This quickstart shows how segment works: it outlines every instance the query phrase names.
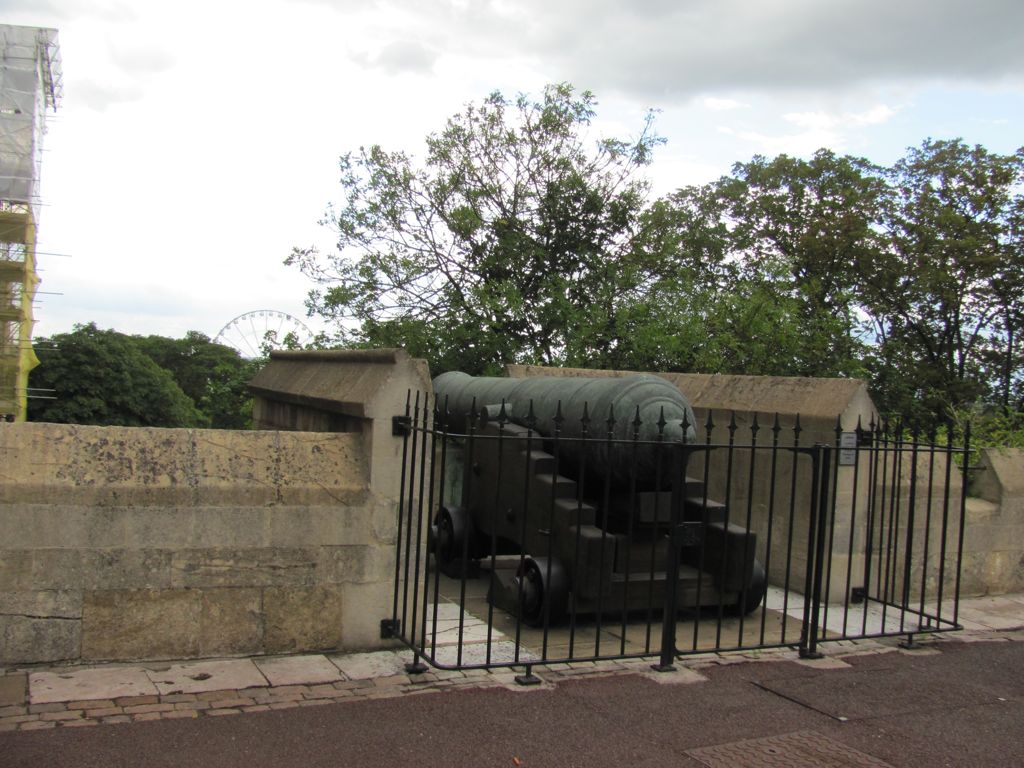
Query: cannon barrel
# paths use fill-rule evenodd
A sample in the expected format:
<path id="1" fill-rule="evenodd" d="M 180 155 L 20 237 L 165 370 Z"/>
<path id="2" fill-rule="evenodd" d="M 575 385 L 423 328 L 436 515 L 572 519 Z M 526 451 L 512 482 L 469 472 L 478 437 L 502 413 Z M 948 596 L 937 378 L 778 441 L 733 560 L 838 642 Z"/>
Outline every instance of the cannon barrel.
<path id="1" fill-rule="evenodd" d="M 610 477 L 614 485 L 621 486 L 635 482 L 638 488 L 652 488 L 658 475 L 658 456 L 666 453 L 655 444 L 684 441 L 683 427 L 687 429 L 685 441 L 693 443 L 695 418 L 689 403 L 678 389 L 667 381 L 656 376 L 640 375 L 619 378 L 607 377 L 538 377 L 518 379 L 491 377 L 475 377 L 459 372 L 449 372 L 434 378 L 435 404 L 445 410 L 448 430 L 468 432 L 468 418 L 494 406 L 504 405 L 508 421 L 528 427 L 532 409 L 533 427 L 543 437 L 555 437 L 557 413 L 563 417 L 558 425 L 558 451 L 563 459 L 592 473 Z M 590 422 L 582 421 L 585 411 Z"/>

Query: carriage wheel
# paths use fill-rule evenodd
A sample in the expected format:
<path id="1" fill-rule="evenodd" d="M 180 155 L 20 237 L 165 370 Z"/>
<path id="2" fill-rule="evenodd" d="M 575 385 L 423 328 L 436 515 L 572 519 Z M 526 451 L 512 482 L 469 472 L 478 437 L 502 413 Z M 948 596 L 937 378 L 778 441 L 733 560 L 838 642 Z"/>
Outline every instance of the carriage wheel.
<path id="1" fill-rule="evenodd" d="M 544 626 L 546 620 L 549 625 L 554 625 L 564 620 L 568 604 L 568 582 L 565 571 L 558 559 L 536 558 L 526 556 L 517 571 L 513 585 L 519 596 L 520 616 L 528 626 Z"/>

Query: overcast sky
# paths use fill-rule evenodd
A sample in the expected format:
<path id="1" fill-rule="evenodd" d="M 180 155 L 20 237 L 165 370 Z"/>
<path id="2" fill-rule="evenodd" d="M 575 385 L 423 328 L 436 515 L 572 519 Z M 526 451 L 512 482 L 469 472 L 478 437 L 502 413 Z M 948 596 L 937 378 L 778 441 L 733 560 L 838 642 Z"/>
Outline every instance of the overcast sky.
<path id="1" fill-rule="evenodd" d="M 650 172 L 657 193 L 713 179 L 755 154 L 810 154 L 821 146 L 889 164 L 926 138 L 960 138 L 1008 154 L 1024 144 L 1024 3 L 1019 0 L 734 0 L 246 0 L 0 0 L 0 22 L 58 28 L 66 96 L 50 119 L 43 163 L 39 258 L 42 279 L 35 334 L 50 335 L 90 321 L 125 332 L 179 336 L 192 329 L 214 336 L 227 321 L 250 310 L 277 309 L 305 319 L 306 278 L 281 263 L 293 246 L 332 247 L 331 232 L 317 224 L 329 202 L 339 200 L 337 156 L 370 142 L 422 155 L 424 135 L 441 128 L 446 117 L 493 91 L 539 93 L 545 83 L 567 81 L 598 95 L 599 133 L 635 136 L 647 108 L 660 109 L 656 128 L 669 142 L 657 151 Z"/>

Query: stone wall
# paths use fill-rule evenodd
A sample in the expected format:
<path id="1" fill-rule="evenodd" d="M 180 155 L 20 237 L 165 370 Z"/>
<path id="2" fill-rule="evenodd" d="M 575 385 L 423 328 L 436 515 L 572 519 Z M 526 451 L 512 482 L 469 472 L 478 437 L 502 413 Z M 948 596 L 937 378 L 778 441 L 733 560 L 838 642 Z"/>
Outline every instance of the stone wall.
<path id="1" fill-rule="evenodd" d="M 366 451 L 361 434 L 111 428 L 25 423 L 0 425 L 0 531 L 0 663 L 175 658 L 370 647 L 377 643 L 390 583 L 386 571 L 393 540 L 394 504 L 370 491 Z"/>
<path id="2" fill-rule="evenodd" d="M 1024 449 L 999 449 L 983 449 L 979 466 L 973 475 L 965 516 L 964 554 L 961 589 L 963 594 L 973 595 L 1024 592 Z"/>
<path id="3" fill-rule="evenodd" d="M 379 648 L 380 622 L 391 610 L 402 439 L 392 433 L 392 416 L 403 412 L 408 391 L 430 387 L 427 366 L 398 349 L 320 353 L 277 353 L 258 378 L 264 421 L 269 414 L 294 421 L 261 431 L 113 428 L 31 423 L 0 425 L 0 664 L 66 661 L 130 660 Z"/>

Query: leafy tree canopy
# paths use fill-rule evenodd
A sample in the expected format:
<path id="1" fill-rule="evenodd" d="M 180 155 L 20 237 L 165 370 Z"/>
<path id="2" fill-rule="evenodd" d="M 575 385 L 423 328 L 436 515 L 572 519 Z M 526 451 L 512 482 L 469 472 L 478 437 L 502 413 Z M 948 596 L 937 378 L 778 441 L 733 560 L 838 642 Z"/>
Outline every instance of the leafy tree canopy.
<path id="1" fill-rule="evenodd" d="M 539 102 L 522 95 L 512 101 L 497 93 L 450 119 L 442 131 L 427 138 L 426 156 L 420 165 L 404 153 L 390 153 L 377 146 L 344 155 L 340 164 L 345 203 L 329 211 L 327 221 L 338 233 L 338 252 L 325 257 L 314 250 L 296 250 L 289 259 L 323 286 L 311 295 L 311 309 L 346 324 L 343 341 L 372 346 L 400 343 L 412 352 L 429 358 L 436 369 L 457 368 L 473 372 L 492 371 L 508 362 L 583 363 L 597 350 L 616 344 L 615 315 L 643 283 L 631 260 L 640 215 L 649 185 L 638 173 L 661 140 L 653 132 L 650 114 L 636 139 L 586 139 L 596 105 L 594 95 L 563 85 L 548 86 Z"/>
<path id="2" fill-rule="evenodd" d="M 316 281 L 308 306 L 339 326 L 338 340 L 347 345 L 400 346 L 428 359 L 434 371 L 497 372 L 509 362 L 659 370 L 869 378 L 876 403 L 885 411 L 924 423 L 976 405 L 1024 411 L 1024 252 L 1024 149 L 1005 156 L 956 140 L 926 140 L 889 168 L 822 149 L 809 158 L 755 157 L 714 182 L 684 188 L 653 202 L 643 172 L 660 140 L 649 113 L 634 139 L 589 139 L 597 104 L 593 95 L 564 84 L 547 87 L 539 100 L 493 95 L 449 119 L 441 132 L 428 136 L 422 160 L 374 146 L 341 157 L 342 203 L 324 219 L 338 234 L 336 253 L 297 248 L 288 260 Z"/>
<path id="3" fill-rule="evenodd" d="M 242 359 L 235 350 L 212 342 L 202 334 L 190 331 L 184 339 L 130 336 L 111 330 L 99 330 L 94 323 L 75 326 L 73 332 L 36 340 L 41 363 L 29 376 L 33 388 L 54 390 L 54 399 L 29 399 L 29 420 L 68 423 L 125 426 L 248 428 L 251 422 L 251 400 L 245 387 L 259 363 Z"/>

